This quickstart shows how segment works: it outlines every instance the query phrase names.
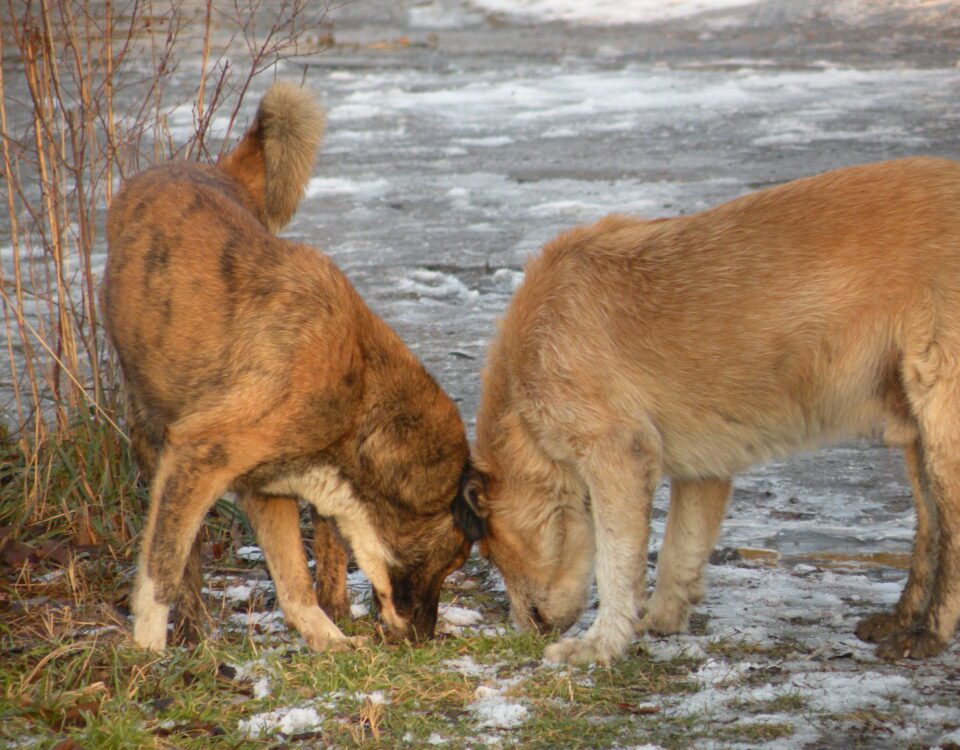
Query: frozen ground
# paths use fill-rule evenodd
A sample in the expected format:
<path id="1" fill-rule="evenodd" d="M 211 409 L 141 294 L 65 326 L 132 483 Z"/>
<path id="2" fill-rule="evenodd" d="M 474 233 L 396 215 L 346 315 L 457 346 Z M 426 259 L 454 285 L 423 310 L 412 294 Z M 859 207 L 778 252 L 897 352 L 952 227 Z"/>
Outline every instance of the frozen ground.
<path id="1" fill-rule="evenodd" d="M 459 405 L 471 430 L 485 345 L 522 274 L 523 261 L 559 230 L 617 210 L 658 217 L 691 212 L 764 186 L 839 166 L 910 155 L 960 156 L 960 14 L 955 3 L 921 2 L 668 1 L 631 3 L 370 0 L 345 5 L 334 12 L 336 45 L 306 65 L 306 81 L 323 99 L 329 115 L 328 137 L 307 200 L 286 235 L 317 245 L 334 258 L 374 309 L 395 326 Z M 707 589 L 690 636 L 641 642 L 657 660 L 687 659 L 696 690 L 660 698 L 652 710 L 720 729 L 746 721 L 787 722 L 790 734 L 738 746 L 778 748 L 953 746 L 960 744 L 960 673 L 957 649 L 926 664 L 885 665 L 851 635 L 858 617 L 894 602 L 905 577 L 902 569 L 912 536 L 913 515 L 900 458 L 873 442 L 863 440 L 758 469 L 739 478 Z M 477 744 L 511 744 L 512 731 L 535 717 L 493 666 L 464 661 L 447 665 L 477 681 L 471 709 Z M 454 583 L 457 601 L 444 606 L 443 626 L 449 633 L 495 633 L 506 626 L 505 597 L 484 565 L 476 561 Z M 231 625 L 284 632 L 271 607 L 268 581 L 210 581 L 230 601 L 255 603 Z M 250 720 L 251 737 L 315 724 L 324 706 L 311 703 Z M 654 550 L 662 533 L 667 497 L 662 489 L 657 498 Z M 364 611 L 363 580 L 354 576 L 355 614 Z M 634 745 L 646 745 L 640 728 Z"/>
<path id="2" fill-rule="evenodd" d="M 288 234 L 321 247 L 335 258 L 374 308 L 398 329 L 458 403 L 471 428 L 485 344 L 522 275 L 523 260 L 558 230 L 617 210 L 652 216 L 687 213 L 765 186 L 838 166 L 917 154 L 960 155 L 960 80 L 956 8 L 946 3 L 633 2 L 629 3 L 439 1 L 351 4 L 335 14 L 337 47 L 307 68 L 307 82 L 322 95 L 329 114 L 328 138 L 307 201 Z M 760 718 L 793 725 L 790 735 L 749 745 L 781 748 L 866 746 L 897 747 L 960 743 L 959 676 L 957 650 L 927 664 L 885 665 L 851 635 L 858 617 L 896 601 L 912 536 L 912 512 L 900 458 L 866 440 L 761 468 L 739 478 L 715 565 L 691 636 L 643 642 L 656 659 L 689 658 L 697 691 L 660 700 L 656 710 L 723 726 Z M 450 664 L 478 678 L 474 710 L 479 741 L 510 743 L 510 729 L 530 718 L 526 707 L 503 696 L 509 687 L 475 664 Z M 469 591 L 444 612 L 446 630 L 466 633 L 504 626 L 503 594 L 487 583 L 500 608 L 472 611 Z M 666 495 L 657 498 L 656 548 L 662 532 Z"/>
<path id="3" fill-rule="evenodd" d="M 956 49 L 956 10 L 943 3 L 681 3 L 461 2 L 451 1 L 346 7 L 336 27 L 337 41 L 407 38 L 410 46 L 363 54 L 335 50 L 309 69 L 307 80 L 324 98 L 331 123 L 310 197 L 290 233 L 320 245 L 335 258 L 373 306 L 396 327 L 453 396 L 472 425 L 485 343 L 520 278 L 524 259 L 557 231 L 616 210 L 652 216 L 691 212 L 757 188 L 847 164 L 918 154 L 960 155 L 960 71 Z M 863 722 L 874 723 L 868 746 L 960 742 L 956 651 L 928 665 L 883 666 L 851 634 L 859 615 L 894 603 L 905 576 L 900 569 L 912 538 L 912 512 L 900 458 L 872 442 L 858 442 L 757 470 L 739 478 L 721 546 L 769 552 L 711 567 L 700 635 L 648 643 L 653 653 L 694 655 L 701 691 L 663 705 L 664 712 L 708 714 L 721 723 L 756 717 L 747 706 L 796 693 L 807 707 L 792 736 L 772 741 L 771 747 L 819 747 L 849 744 Z M 753 661 L 735 649 L 728 659 L 710 643 L 752 643 L 759 656 Z M 544 22 L 591 16 L 605 27 Z M 661 534 L 666 496 L 660 492 L 656 532 Z M 504 623 L 501 618 L 462 628 Z M 652 20 L 653 27 L 621 23 Z"/>

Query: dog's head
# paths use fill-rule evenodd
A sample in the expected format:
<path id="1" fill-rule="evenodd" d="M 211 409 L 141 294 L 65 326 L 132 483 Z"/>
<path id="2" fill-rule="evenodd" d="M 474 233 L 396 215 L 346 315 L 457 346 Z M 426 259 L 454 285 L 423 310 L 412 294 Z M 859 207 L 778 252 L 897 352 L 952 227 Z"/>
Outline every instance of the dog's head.
<path id="1" fill-rule="evenodd" d="M 365 562 L 354 545 L 354 555 L 374 587 L 374 597 L 380 617 L 391 637 L 420 642 L 434 634 L 443 579 L 466 561 L 478 532 L 461 528 L 454 519 L 462 503 L 462 491 L 471 471 L 465 430 L 455 405 L 431 379 L 399 378 L 380 387 L 378 402 L 367 412 L 367 422 L 361 431 L 354 480 L 359 495 L 368 499 L 370 526 L 378 546 Z"/>
<path id="2" fill-rule="evenodd" d="M 392 637 L 418 642 L 434 636 L 443 581 L 467 560 L 474 541 L 480 536 L 477 528 L 468 526 L 465 531 L 456 520 L 464 503 L 462 493 L 469 468 L 467 464 L 453 492 L 449 493 L 445 511 L 419 515 L 405 521 L 403 533 L 393 538 L 393 557 L 387 568 L 388 586 L 381 588 L 373 586 L 378 613 Z"/>
<path id="3" fill-rule="evenodd" d="M 549 488 L 532 481 L 504 481 L 494 474 L 474 470 L 465 483 L 459 511 L 455 510 L 458 526 L 478 538 L 481 554 L 492 562 L 503 575 L 511 606 L 511 619 L 518 628 L 544 632 L 565 630 L 573 624 L 585 608 L 593 570 L 594 538 L 588 508 L 581 492 L 560 486 Z"/>

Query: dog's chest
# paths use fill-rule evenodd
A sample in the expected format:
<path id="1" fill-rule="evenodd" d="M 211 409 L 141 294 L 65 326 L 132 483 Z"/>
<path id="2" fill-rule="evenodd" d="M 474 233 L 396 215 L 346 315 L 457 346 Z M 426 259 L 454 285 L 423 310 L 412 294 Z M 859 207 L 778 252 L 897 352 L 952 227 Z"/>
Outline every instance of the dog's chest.
<path id="1" fill-rule="evenodd" d="M 275 495 L 289 495 L 304 499 L 316 508 L 317 512 L 324 516 L 335 516 L 358 503 L 350 482 L 343 477 L 334 466 L 326 466 L 297 467 L 292 471 L 273 479 L 262 486 L 261 490 L 264 494 Z"/>

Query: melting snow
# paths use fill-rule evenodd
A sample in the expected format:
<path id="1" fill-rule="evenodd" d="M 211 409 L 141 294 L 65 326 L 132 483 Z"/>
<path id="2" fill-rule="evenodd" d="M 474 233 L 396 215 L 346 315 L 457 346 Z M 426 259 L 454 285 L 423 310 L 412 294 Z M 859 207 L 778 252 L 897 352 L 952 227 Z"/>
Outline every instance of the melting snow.
<path id="1" fill-rule="evenodd" d="M 440 604 L 439 616 L 448 623 L 457 626 L 474 626 L 480 624 L 483 620 L 482 614 L 476 610 L 447 604 Z"/>
<path id="2" fill-rule="evenodd" d="M 255 739 L 278 732 L 289 735 L 320 728 L 322 722 L 322 718 L 314 707 L 295 708 L 289 707 L 254 715 L 249 719 L 239 721 L 238 730 L 251 738 Z"/>
<path id="3" fill-rule="evenodd" d="M 525 720 L 529 710 L 519 703 L 513 702 L 503 696 L 506 686 L 496 688 L 484 686 L 480 686 L 475 690 L 474 701 L 467 707 L 475 712 L 479 721 L 477 725 L 480 728 L 492 727 L 497 728 L 509 728 L 517 726 Z"/>
<path id="4" fill-rule="evenodd" d="M 253 691 L 255 698 L 262 699 L 271 695 L 271 682 L 268 676 L 263 676 L 254 683 L 253 687 Z"/>

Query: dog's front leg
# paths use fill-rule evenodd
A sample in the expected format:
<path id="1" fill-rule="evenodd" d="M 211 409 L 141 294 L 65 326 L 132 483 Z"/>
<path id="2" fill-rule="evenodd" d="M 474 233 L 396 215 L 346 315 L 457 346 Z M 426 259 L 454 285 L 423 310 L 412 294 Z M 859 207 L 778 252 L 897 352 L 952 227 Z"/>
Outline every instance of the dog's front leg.
<path id="1" fill-rule="evenodd" d="M 298 631 L 311 649 L 318 651 L 337 651 L 361 645 L 363 639 L 347 637 L 319 606 L 310 576 L 305 552 L 302 543 L 297 500 L 292 497 L 268 496 L 257 493 L 246 493 L 240 500 L 240 505 L 254 529 L 276 589 L 278 601 L 287 623 Z"/>
<path id="2" fill-rule="evenodd" d="M 566 638 L 545 649 L 545 661 L 555 663 L 607 663 L 623 654 L 634 637 L 643 603 L 652 498 L 660 475 L 660 458 L 651 441 L 638 440 L 636 436 L 618 432 L 591 444 L 585 452 L 579 468 L 589 488 L 596 543 L 595 573 L 599 602 L 598 614 L 593 624 L 581 638 Z"/>
<path id="3" fill-rule="evenodd" d="M 671 496 L 665 534 L 659 557 L 656 588 L 648 603 L 647 611 L 640 628 L 664 635 L 687 631 L 690 606 L 699 602 L 703 594 L 703 569 L 718 538 L 721 524 L 731 492 L 731 481 L 726 479 L 681 480 L 674 478 L 671 482 Z"/>

